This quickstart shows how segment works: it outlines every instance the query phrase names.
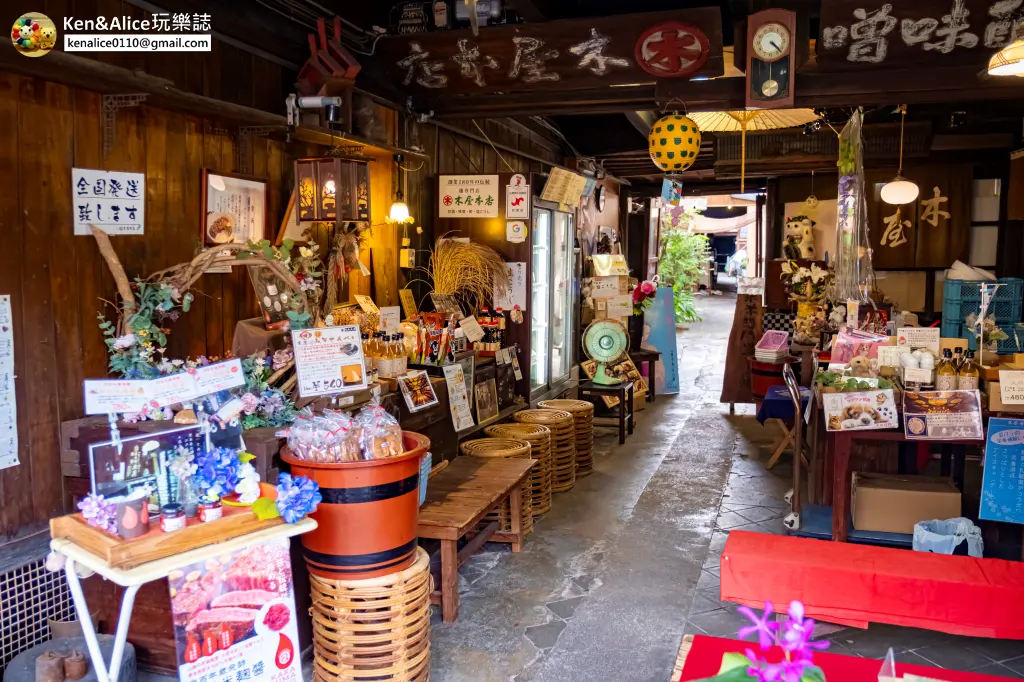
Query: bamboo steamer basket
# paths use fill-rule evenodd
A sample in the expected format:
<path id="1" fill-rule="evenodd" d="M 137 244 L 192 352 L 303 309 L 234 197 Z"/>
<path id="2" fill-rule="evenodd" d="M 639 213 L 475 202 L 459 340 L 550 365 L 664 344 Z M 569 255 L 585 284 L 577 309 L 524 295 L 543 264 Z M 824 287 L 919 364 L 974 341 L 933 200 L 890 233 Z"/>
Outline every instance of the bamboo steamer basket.
<path id="1" fill-rule="evenodd" d="M 460 444 L 460 450 L 464 455 L 482 458 L 515 458 L 528 459 L 532 457 L 530 443 L 522 440 L 489 437 L 467 441 Z M 529 473 L 521 485 L 522 495 L 522 530 L 524 536 L 533 531 L 532 484 Z M 512 532 L 510 502 L 508 498 L 485 516 L 482 521 L 483 526 L 493 522 L 498 522 L 498 532 L 507 533 Z"/>
<path id="2" fill-rule="evenodd" d="M 540 424 L 546 426 L 551 432 L 552 472 L 552 492 L 564 492 L 569 490 L 575 485 L 576 475 L 575 450 L 575 423 L 572 413 L 562 410 L 540 409 L 528 409 L 515 413 L 514 418 L 517 423 Z"/>
<path id="3" fill-rule="evenodd" d="M 404 682 L 429 682 L 430 662 L 430 595 L 433 589 L 428 556 L 424 550 L 417 548 L 414 563 L 403 571 L 365 580 L 336 580 L 310 573 L 311 591 L 315 682 L 360 682 L 381 681 Z"/>
<path id="4" fill-rule="evenodd" d="M 563 410 L 571 413 L 574 417 L 575 431 L 576 473 L 577 478 L 593 473 L 593 433 L 594 405 L 588 401 L 567 399 L 554 399 L 538 402 L 539 407 L 547 409 Z"/>
<path id="5" fill-rule="evenodd" d="M 531 470 L 529 478 L 531 483 L 532 513 L 535 518 L 548 512 L 551 508 L 552 490 L 551 432 L 547 427 L 539 424 L 502 423 L 485 427 L 484 432 L 487 436 L 502 438 L 510 438 L 531 443 L 531 457 L 539 461 Z"/>

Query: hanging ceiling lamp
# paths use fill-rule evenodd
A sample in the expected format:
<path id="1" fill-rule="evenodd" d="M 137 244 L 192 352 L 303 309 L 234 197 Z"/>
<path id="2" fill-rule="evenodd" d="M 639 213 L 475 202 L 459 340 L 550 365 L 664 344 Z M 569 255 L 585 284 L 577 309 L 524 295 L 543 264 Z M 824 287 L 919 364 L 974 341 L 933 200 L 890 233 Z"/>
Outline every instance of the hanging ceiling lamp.
<path id="1" fill-rule="evenodd" d="M 649 151 L 651 159 L 658 168 L 667 173 L 680 173 L 693 165 L 700 151 L 701 133 L 696 123 L 687 116 L 673 112 L 660 118 L 652 126 L 649 135 Z"/>
<path id="2" fill-rule="evenodd" d="M 1024 77 L 1024 40 L 1017 40 L 1000 50 L 990 58 L 987 73 L 992 76 L 1013 76 Z"/>
<path id="3" fill-rule="evenodd" d="M 900 205 L 909 203 L 915 200 L 919 194 L 919 187 L 913 182 L 908 180 L 902 176 L 902 163 L 904 132 L 904 125 L 906 113 L 906 104 L 897 107 L 901 115 L 901 129 L 900 144 L 899 167 L 897 175 L 894 179 L 882 187 L 880 193 L 881 199 L 886 203 L 894 205 Z"/>
<path id="4" fill-rule="evenodd" d="M 393 203 L 391 204 L 386 222 L 394 224 L 414 223 L 414 218 L 410 216 L 408 207 L 404 200 L 403 186 L 402 163 L 403 158 L 402 154 L 397 154 L 393 157 L 398 168 L 398 186 Z"/>

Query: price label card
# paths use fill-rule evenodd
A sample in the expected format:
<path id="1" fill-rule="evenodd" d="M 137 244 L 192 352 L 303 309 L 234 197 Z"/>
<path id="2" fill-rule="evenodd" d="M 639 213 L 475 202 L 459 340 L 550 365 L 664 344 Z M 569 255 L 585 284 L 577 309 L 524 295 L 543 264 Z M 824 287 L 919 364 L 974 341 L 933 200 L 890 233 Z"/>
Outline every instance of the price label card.
<path id="1" fill-rule="evenodd" d="M 400 332 L 401 314 L 401 308 L 398 306 L 388 306 L 380 309 L 381 326 L 387 335 L 396 334 Z"/>
<path id="2" fill-rule="evenodd" d="M 193 369 L 196 384 L 197 396 L 203 396 L 245 385 L 245 379 L 240 358 L 220 362 Z"/>
<path id="3" fill-rule="evenodd" d="M 377 306 L 370 297 L 363 295 L 355 295 L 356 302 L 364 312 L 371 313 L 379 313 L 379 310 Z"/>
<path id="4" fill-rule="evenodd" d="M 400 304 L 407 318 L 412 317 L 418 313 L 418 309 L 416 303 L 412 290 L 408 289 L 399 289 Z"/>
<path id="5" fill-rule="evenodd" d="M 345 325 L 332 327 L 295 330 L 291 332 L 294 350 L 299 392 L 301 397 L 336 394 L 365 388 L 366 380 L 359 325 Z"/>
<path id="6" fill-rule="evenodd" d="M 85 410 L 87 415 L 100 415 L 113 413 L 140 412 L 146 407 L 146 380 L 84 380 Z"/>
<path id="7" fill-rule="evenodd" d="M 912 368 L 904 368 L 904 382 L 918 382 L 927 384 L 932 382 L 932 370 L 928 369 Z"/>
<path id="8" fill-rule="evenodd" d="M 999 370 L 1000 397 L 1003 404 L 1024 404 L 1024 371 L 1006 370 Z"/>
<path id="9" fill-rule="evenodd" d="M 879 366 L 886 366 L 895 367 L 900 366 L 900 356 L 911 353 L 912 349 L 908 346 L 880 346 L 877 348 L 878 354 L 878 362 Z"/>
<path id="10" fill-rule="evenodd" d="M 484 338 L 484 331 L 474 316 L 470 316 L 459 321 L 459 325 L 467 338 L 471 343 L 479 341 Z"/>
<path id="11" fill-rule="evenodd" d="M 148 405 L 152 408 L 159 408 L 191 400 L 198 396 L 195 377 L 188 372 L 184 372 L 146 381 L 146 392 Z"/>
<path id="12" fill-rule="evenodd" d="M 939 355 L 941 331 L 939 328 L 903 327 L 897 329 L 897 346 L 907 346 L 912 349 L 925 348 L 932 350 L 937 355 Z"/>
<path id="13" fill-rule="evenodd" d="M 461 365 L 457 364 L 446 365 L 443 369 L 449 393 L 449 405 L 455 431 L 461 431 L 469 428 L 474 425 L 465 379 L 465 374 Z"/>
<path id="14" fill-rule="evenodd" d="M 611 276 L 609 277 L 592 277 L 591 292 L 591 298 L 609 298 L 619 296 L 619 280 L 618 276 Z"/>
<path id="15" fill-rule="evenodd" d="M 633 311 L 632 304 L 632 298 L 628 295 L 612 297 L 607 300 L 607 318 L 619 320 L 631 316 Z"/>

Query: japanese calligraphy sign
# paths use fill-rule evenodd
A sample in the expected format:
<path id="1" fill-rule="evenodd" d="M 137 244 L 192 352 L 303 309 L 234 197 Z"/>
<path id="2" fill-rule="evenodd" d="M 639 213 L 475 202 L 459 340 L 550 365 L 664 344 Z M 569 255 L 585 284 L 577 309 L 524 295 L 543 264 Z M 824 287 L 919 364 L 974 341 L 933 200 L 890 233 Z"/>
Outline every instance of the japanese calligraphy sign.
<path id="1" fill-rule="evenodd" d="M 821 7 L 821 36 L 817 43 L 818 62 L 834 67 L 862 67 L 886 63 L 899 65 L 949 63 L 984 65 L 995 50 L 1016 40 L 1014 20 L 1022 5 L 1021 0 L 911 0 L 898 3 L 867 0 L 823 0 Z"/>
<path id="2" fill-rule="evenodd" d="M 717 7 L 662 12 L 488 27 L 476 37 L 469 29 L 381 38 L 376 52 L 400 89 L 422 93 L 453 93 L 551 89 L 569 89 L 651 81 L 653 76 L 717 76 L 723 74 L 721 14 Z"/>
<path id="3" fill-rule="evenodd" d="M 72 168 L 72 202 L 74 213 L 74 235 L 79 236 L 91 236 L 90 225 L 94 225 L 110 234 L 119 235 L 144 235 L 145 174 Z"/>
<path id="4" fill-rule="evenodd" d="M 288 539 L 279 539 L 239 550 L 226 552 L 215 559 L 209 559 L 175 570 L 168 577 L 180 682 L 298 682 L 302 679 L 293 581 Z"/>
<path id="5" fill-rule="evenodd" d="M 495 279 L 495 287 L 493 299 L 494 306 L 510 312 L 516 306 L 525 311 L 527 306 L 526 301 L 527 290 L 526 285 L 526 262 L 521 262 L 506 263 L 508 271 L 508 284 L 506 289 L 501 289 L 498 285 L 497 279 Z"/>
<path id="6" fill-rule="evenodd" d="M 13 319 L 10 295 L 0 295 L 0 469 L 19 465 L 18 454 L 17 412 L 15 384 L 14 363 Z"/>
<path id="7" fill-rule="evenodd" d="M 979 519 L 1024 524 L 1024 420 L 992 417 L 989 421 L 982 483 Z"/>
<path id="8" fill-rule="evenodd" d="M 439 218 L 493 218 L 499 215 L 499 175 L 441 175 L 439 181 Z"/>
<path id="9" fill-rule="evenodd" d="M 366 379 L 360 333 L 358 324 L 332 327 L 292 330 L 291 334 L 294 350 L 300 397 L 330 395 L 357 390 L 366 387 Z"/>

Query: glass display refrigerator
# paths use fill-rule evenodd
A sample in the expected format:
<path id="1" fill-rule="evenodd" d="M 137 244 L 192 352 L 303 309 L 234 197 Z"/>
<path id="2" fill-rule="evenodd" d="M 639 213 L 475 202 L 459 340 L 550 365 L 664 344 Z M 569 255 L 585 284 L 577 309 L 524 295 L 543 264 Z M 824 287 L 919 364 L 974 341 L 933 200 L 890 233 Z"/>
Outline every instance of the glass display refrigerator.
<path id="1" fill-rule="evenodd" d="M 569 378 L 575 362 L 574 349 L 576 270 L 574 262 L 575 213 L 560 211 L 556 205 L 534 200 L 532 243 L 531 336 L 530 383 L 531 398 L 543 394 Z"/>

